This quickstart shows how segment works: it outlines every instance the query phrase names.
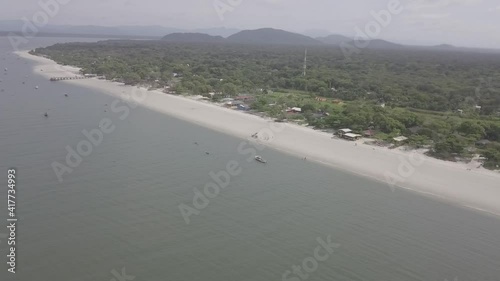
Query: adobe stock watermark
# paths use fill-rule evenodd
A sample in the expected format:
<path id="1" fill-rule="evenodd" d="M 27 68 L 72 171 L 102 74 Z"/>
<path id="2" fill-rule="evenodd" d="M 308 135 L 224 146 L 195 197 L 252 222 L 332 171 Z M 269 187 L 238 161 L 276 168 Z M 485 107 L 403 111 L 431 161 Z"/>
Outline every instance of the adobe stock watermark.
<path id="1" fill-rule="evenodd" d="M 404 9 L 399 0 L 390 0 L 387 5 L 387 9 L 380 10 L 379 12 L 371 11 L 370 13 L 373 18 L 373 20 L 366 23 L 363 29 L 357 26 L 354 28 L 355 34 L 353 43 L 349 42 L 350 43 L 345 42 L 341 43 L 340 46 L 345 58 L 348 60 L 350 60 L 351 55 L 360 53 L 362 49 L 366 48 L 370 44 L 370 40 L 377 38 L 381 33 L 383 28 L 387 27 L 393 20 L 393 15 L 399 15 Z"/>
<path id="2" fill-rule="evenodd" d="M 216 0 L 213 2 L 213 6 L 218 16 L 221 21 L 224 21 L 224 15 L 228 12 L 232 12 L 239 6 L 240 6 L 243 1 L 244 0 Z"/>
<path id="3" fill-rule="evenodd" d="M 67 152 L 64 163 L 62 163 L 55 161 L 50 164 L 59 182 L 63 183 L 63 175 L 71 173 L 83 162 L 84 158 L 92 154 L 94 148 L 100 145 L 106 135 L 112 133 L 116 128 L 116 127 L 111 118 L 104 118 L 99 121 L 98 128 L 91 129 L 90 131 L 84 129 L 82 132 L 84 138 L 73 147 L 68 144 L 65 148 Z M 111 112 L 117 115 L 119 121 L 123 121 L 129 117 L 131 110 L 144 103 L 148 97 L 147 90 L 135 87 L 131 89 L 131 93 L 122 93 L 120 97 L 116 99 L 111 103 L 110 108 Z"/>
<path id="4" fill-rule="evenodd" d="M 121 272 L 119 272 L 114 269 L 111 272 L 111 273 L 114 277 L 109 281 L 131 281 L 135 279 L 135 276 L 129 275 L 127 275 L 125 266 L 121 270 Z"/>
<path id="5" fill-rule="evenodd" d="M 342 245 L 331 242 L 331 235 L 328 235 L 326 241 L 319 237 L 315 239 L 319 244 L 314 250 L 312 256 L 307 257 L 303 259 L 301 265 L 295 265 L 291 266 L 291 270 L 286 270 L 282 275 L 282 281 L 297 281 L 306 280 L 311 276 L 309 275 L 313 273 L 318 269 L 321 262 L 324 262 L 331 257 L 335 249 L 339 248 Z"/>
<path id="6" fill-rule="evenodd" d="M 226 165 L 225 169 L 216 173 L 212 171 L 209 174 L 212 181 L 208 183 L 204 186 L 202 191 L 196 187 L 193 190 L 194 195 L 192 201 L 192 206 L 184 203 L 181 203 L 178 207 L 185 222 L 189 225 L 191 222 L 191 215 L 200 215 L 201 211 L 209 206 L 210 200 L 215 198 L 219 195 L 221 191 L 228 187 L 231 181 L 232 177 L 236 177 L 242 173 L 243 169 L 236 160 L 231 160 Z M 247 156 L 246 162 L 254 161 L 258 151 L 263 151 L 265 146 L 255 141 L 243 141 L 237 146 L 237 151 L 239 155 Z M 269 126 L 260 130 L 254 135 L 258 140 L 265 141 L 273 141 L 275 134 L 283 131 L 286 126 L 282 123 L 271 122 Z"/>
<path id="7" fill-rule="evenodd" d="M 12 47 L 15 51 L 19 51 L 21 45 L 26 44 L 39 33 L 40 29 L 47 25 L 49 23 L 50 19 L 55 17 L 60 11 L 61 6 L 67 5 L 71 0 L 39 0 L 38 5 L 40 9 L 33 14 L 31 18 L 25 17 L 21 18 L 23 25 L 21 29 L 21 34 L 12 32 L 8 34 L 8 38 Z"/>
<path id="8" fill-rule="evenodd" d="M 425 156 L 413 150 L 409 155 L 405 156 L 399 156 L 399 164 L 397 168 L 397 174 L 390 171 L 385 171 L 384 175 L 386 183 L 390 186 L 392 192 L 394 192 L 398 184 L 403 183 L 409 178 L 415 174 L 417 168 L 422 165 L 425 161 Z"/>

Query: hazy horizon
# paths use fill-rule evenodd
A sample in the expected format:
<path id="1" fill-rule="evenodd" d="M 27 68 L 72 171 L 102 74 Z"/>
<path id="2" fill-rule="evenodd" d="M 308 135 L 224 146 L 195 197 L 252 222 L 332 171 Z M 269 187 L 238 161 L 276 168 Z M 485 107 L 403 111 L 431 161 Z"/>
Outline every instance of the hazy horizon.
<path id="1" fill-rule="evenodd" d="M 53 13 L 46 22 L 50 25 L 135 26 L 158 26 L 188 30 L 217 28 L 240 29 L 276 28 L 316 37 L 331 34 L 338 34 L 351 37 L 357 36 L 357 30 L 365 30 L 375 19 L 374 13 L 379 14 L 390 10 L 389 6 L 397 7 L 398 13 L 390 13 L 390 19 L 382 17 L 388 24 L 379 24 L 379 29 L 367 39 L 381 39 L 404 44 L 427 45 L 452 44 L 456 46 L 500 49 L 500 37 L 494 37 L 500 23 L 500 4 L 493 0 L 358 0 L 349 2 L 318 0 L 307 2 L 295 0 L 257 0 L 253 1 L 237 0 L 199 0 L 173 1 L 147 0 L 143 1 L 133 0 L 108 0 L 102 1 L 90 0 L 83 3 L 72 0 L 41 0 L 40 3 L 58 4 L 58 9 L 52 8 Z M 0 10 L 0 19 L 9 20 L 33 19 L 35 15 L 46 10 L 36 1 L 21 0 L 10 4 L 8 9 Z"/>

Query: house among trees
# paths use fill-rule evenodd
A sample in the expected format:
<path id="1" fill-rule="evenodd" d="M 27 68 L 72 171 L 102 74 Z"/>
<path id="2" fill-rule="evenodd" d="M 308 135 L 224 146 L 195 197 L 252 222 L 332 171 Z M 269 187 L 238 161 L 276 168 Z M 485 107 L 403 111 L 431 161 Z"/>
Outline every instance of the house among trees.
<path id="1" fill-rule="evenodd" d="M 343 129 L 341 129 L 337 131 L 337 135 L 340 137 L 342 137 L 346 134 L 348 133 L 352 133 L 352 130 L 347 128 Z"/>
<path id="2" fill-rule="evenodd" d="M 287 109 L 287 112 L 290 113 L 301 113 L 302 111 L 302 109 L 298 107 L 295 107 Z"/>
<path id="3" fill-rule="evenodd" d="M 342 138 L 353 141 L 360 139 L 363 136 L 358 134 L 352 133 L 354 132 L 350 129 L 346 128 L 345 129 L 341 129 L 337 131 L 337 135 Z"/>
<path id="4" fill-rule="evenodd" d="M 222 104 L 223 103 L 226 103 L 234 101 L 234 99 L 232 98 L 225 98 L 221 99 Z"/>
<path id="5" fill-rule="evenodd" d="M 400 137 L 396 137 L 392 139 L 397 143 L 400 144 L 406 141 L 407 139 L 408 141 L 408 138 L 403 136 L 398 136 Z"/>
<path id="6" fill-rule="evenodd" d="M 362 136 L 358 134 L 352 133 L 347 133 L 342 136 L 343 138 L 348 140 L 353 141 L 359 140 Z"/>

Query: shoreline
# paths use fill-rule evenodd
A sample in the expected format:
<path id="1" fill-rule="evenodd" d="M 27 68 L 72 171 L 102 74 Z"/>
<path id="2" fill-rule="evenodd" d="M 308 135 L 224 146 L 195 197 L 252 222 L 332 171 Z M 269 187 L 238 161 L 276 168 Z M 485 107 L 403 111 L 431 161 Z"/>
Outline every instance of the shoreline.
<path id="1" fill-rule="evenodd" d="M 278 123 L 284 127 L 283 131 L 275 133 L 271 140 L 259 142 L 273 149 L 302 158 L 307 157 L 307 161 L 315 162 L 359 176 L 365 177 L 387 184 L 387 191 L 392 192 L 387 180 L 392 177 L 401 180 L 395 186 L 444 201 L 495 215 L 500 217 L 500 173 L 483 169 L 468 170 L 469 164 L 444 161 L 423 155 L 422 153 L 377 147 L 361 143 L 355 146 L 353 142 L 332 138 L 331 134 L 290 123 Z M 160 91 L 148 91 L 146 101 L 140 104 L 148 109 L 249 141 L 254 140 L 249 136 L 267 127 L 276 122 L 250 114 L 221 107 L 212 103 L 198 101 L 185 97 L 166 94 Z M 49 59 L 30 54 L 26 51 L 14 53 L 23 58 L 37 62 L 33 72 L 47 78 L 54 77 L 69 77 L 78 75 L 79 68 L 60 65 Z M 98 90 L 103 93 L 115 97 L 120 97 L 124 90 L 136 88 L 135 86 L 125 86 L 119 83 L 91 78 L 89 79 L 60 81 L 56 83 L 68 83 Z"/>

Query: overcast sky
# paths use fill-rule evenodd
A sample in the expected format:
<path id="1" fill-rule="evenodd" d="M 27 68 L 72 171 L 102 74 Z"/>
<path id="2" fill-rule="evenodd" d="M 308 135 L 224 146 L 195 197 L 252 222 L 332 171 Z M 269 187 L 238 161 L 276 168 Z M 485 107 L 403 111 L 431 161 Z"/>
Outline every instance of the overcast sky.
<path id="1" fill-rule="evenodd" d="M 12 0 L 0 10 L 0 19 L 19 19 L 23 17 L 31 18 L 34 13 L 41 10 L 38 2 L 70 1 L 60 7 L 60 11 L 50 20 L 50 24 L 95 25 L 159 25 L 186 29 L 220 27 L 244 29 L 252 29 L 264 27 L 273 27 L 298 32 L 309 30 L 321 30 L 351 36 L 356 36 L 355 28 L 364 29 L 369 22 L 373 20 L 372 11 L 386 10 L 389 2 L 398 0 L 84 0 Z M 500 48 L 500 1 L 496 0 L 399 0 L 403 8 L 401 13 L 393 15 L 389 25 L 381 28 L 381 32 L 375 37 L 403 43 L 432 44 L 447 43 L 460 46 Z M 219 11 L 214 7 L 217 2 L 220 8 L 226 3 L 233 3 L 233 7 L 223 12 Z"/>

